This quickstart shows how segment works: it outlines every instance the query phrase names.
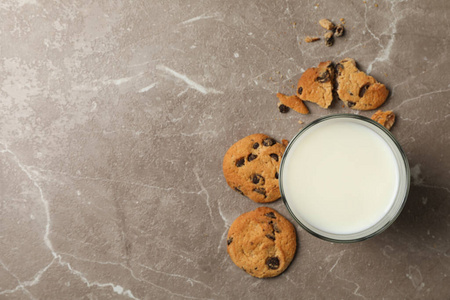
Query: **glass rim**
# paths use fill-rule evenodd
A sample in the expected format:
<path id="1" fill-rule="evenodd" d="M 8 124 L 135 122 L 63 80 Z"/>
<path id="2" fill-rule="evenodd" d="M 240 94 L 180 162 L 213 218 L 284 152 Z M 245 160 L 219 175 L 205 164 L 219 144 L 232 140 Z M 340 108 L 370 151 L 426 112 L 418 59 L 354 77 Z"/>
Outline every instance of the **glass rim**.
<path id="1" fill-rule="evenodd" d="M 408 160 L 401 146 L 392 133 L 379 123 L 367 117 L 353 114 L 335 114 L 322 117 L 315 120 L 299 131 L 291 140 L 285 150 L 280 165 L 280 175 L 279 186 L 282 200 L 290 214 L 299 225 L 309 233 L 316 237 L 330 242 L 339 243 L 352 243 L 366 240 L 379 234 L 388 228 L 395 221 L 402 211 L 406 203 L 408 197 L 410 186 L 410 170 Z M 396 158 L 397 164 L 403 163 L 405 169 L 406 185 L 404 192 L 404 196 L 401 204 L 394 216 L 385 224 L 375 231 L 363 236 L 357 238 L 343 239 L 337 239 L 325 236 L 311 229 L 298 219 L 290 207 L 286 198 L 283 187 L 283 167 L 286 161 L 287 155 L 297 139 L 310 128 L 325 121 L 333 119 L 343 119 L 341 118 L 356 119 L 370 124 L 381 130 L 393 143 L 399 152 L 401 157 L 401 161 Z M 400 180 L 396 198 L 400 192 Z M 394 199 L 391 209 L 398 200 Z M 368 229 L 372 228 L 378 224 L 378 223 L 368 228 Z M 379 133 L 374 130 L 375 133 L 381 136 Z M 339 236 L 339 234 L 331 234 L 335 236 Z M 341 236 L 346 236 L 349 234 L 344 234 Z M 385 216 L 389 214 L 388 210 Z M 391 151 L 395 151 L 392 148 Z M 403 176 L 400 173 L 399 176 Z"/>

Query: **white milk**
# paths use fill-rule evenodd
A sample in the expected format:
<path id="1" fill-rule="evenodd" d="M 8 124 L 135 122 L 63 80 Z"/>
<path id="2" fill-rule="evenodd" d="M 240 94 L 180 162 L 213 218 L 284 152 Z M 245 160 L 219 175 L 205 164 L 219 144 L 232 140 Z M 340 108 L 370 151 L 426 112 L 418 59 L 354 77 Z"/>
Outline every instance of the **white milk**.
<path id="1" fill-rule="evenodd" d="M 297 139 L 287 154 L 282 176 L 284 194 L 290 208 L 300 221 L 305 221 L 314 227 L 323 231 L 334 234 L 348 234 L 360 232 L 374 225 L 385 216 L 393 204 L 399 184 L 399 172 L 394 154 L 388 145 L 379 135 L 369 128 L 348 119 L 331 119 L 310 128 Z"/>

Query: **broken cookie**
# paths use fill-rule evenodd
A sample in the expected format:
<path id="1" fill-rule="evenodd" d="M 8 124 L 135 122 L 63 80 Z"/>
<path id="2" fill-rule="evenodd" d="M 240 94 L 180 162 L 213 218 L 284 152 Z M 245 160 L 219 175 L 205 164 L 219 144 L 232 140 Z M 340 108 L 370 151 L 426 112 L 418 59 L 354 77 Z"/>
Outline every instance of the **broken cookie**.
<path id="1" fill-rule="evenodd" d="M 370 110 L 375 109 L 382 105 L 386 100 L 389 92 L 385 85 L 380 83 L 370 76 L 359 70 L 356 66 L 355 60 L 348 58 L 342 60 L 336 65 L 337 79 L 338 86 L 337 91 L 339 98 L 350 108 L 358 110 Z"/>
<path id="2" fill-rule="evenodd" d="M 308 108 L 306 106 L 300 98 L 299 98 L 295 95 L 291 96 L 287 96 L 283 94 L 277 92 L 277 96 L 281 103 L 286 106 L 302 114 L 308 114 L 309 112 Z"/>
<path id="3" fill-rule="evenodd" d="M 333 100 L 333 88 L 335 73 L 334 68 L 331 61 L 326 61 L 319 64 L 317 68 L 310 68 L 305 71 L 302 75 L 298 82 L 297 91 L 297 95 L 301 100 L 308 101 L 318 104 L 321 108 L 328 108 Z"/>
<path id="4" fill-rule="evenodd" d="M 372 115 L 371 119 L 377 122 L 383 126 L 387 129 L 390 130 L 391 128 L 395 122 L 395 114 L 391 111 L 386 111 L 384 112 L 380 110 L 379 110 L 373 115 Z"/>

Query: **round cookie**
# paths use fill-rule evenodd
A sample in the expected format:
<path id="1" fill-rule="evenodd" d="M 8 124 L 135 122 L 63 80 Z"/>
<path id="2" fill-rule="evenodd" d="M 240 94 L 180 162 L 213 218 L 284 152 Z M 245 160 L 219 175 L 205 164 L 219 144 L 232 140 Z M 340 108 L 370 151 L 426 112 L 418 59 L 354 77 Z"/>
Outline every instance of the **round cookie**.
<path id="1" fill-rule="evenodd" d="M 228 232 L 227 241 L 227 251 L 234 263 L 249 274 L 255 277 L 261 278 L 274 277 L 282 273 L 289 265 L 293 259 L 295 254 L 297 245 L 295 228 L 291 223 L 276 211 L 267 207 L 260 207 L 255 210 L 245 213 L 238 217 L 232 224 Z"/>
<path id="2" fill-rule="evenodd" d="M 254 134 L 241 139 L 229 148 L 224 157 L 223 164 L 223 172 L 228 185 L 233 189 L 254 201 L 260 203 L 266 203 L 275 201 L 281 197 L 279 188 L 278 175 L 281 159 L 285 149 L 285 146 L 277 142 L 270 137 L 264 134 Z"/>

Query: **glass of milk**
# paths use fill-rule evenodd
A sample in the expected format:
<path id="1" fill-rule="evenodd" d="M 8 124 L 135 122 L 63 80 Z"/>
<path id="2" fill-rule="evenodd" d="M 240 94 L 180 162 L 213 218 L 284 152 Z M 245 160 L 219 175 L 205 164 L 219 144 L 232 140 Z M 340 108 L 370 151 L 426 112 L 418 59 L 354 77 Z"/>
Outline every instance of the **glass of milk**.
<path id="1" fill-rule="evenodd" d="M 280 169 L 280 188 L 283 201 L 294 219 L 308 232 L 322 239 L 333 242 L 353 242 L 362 241 L 380 233 L 392 224 L 400 213 L 406 202 L 410 183 L 410 172 L 407 159 L 401 147 L 392 134 L 382 126 L 368 118 L 357 115 L 340 114 L 321 118 L 308 125 L 291 140 L 282 159 Z"/>

